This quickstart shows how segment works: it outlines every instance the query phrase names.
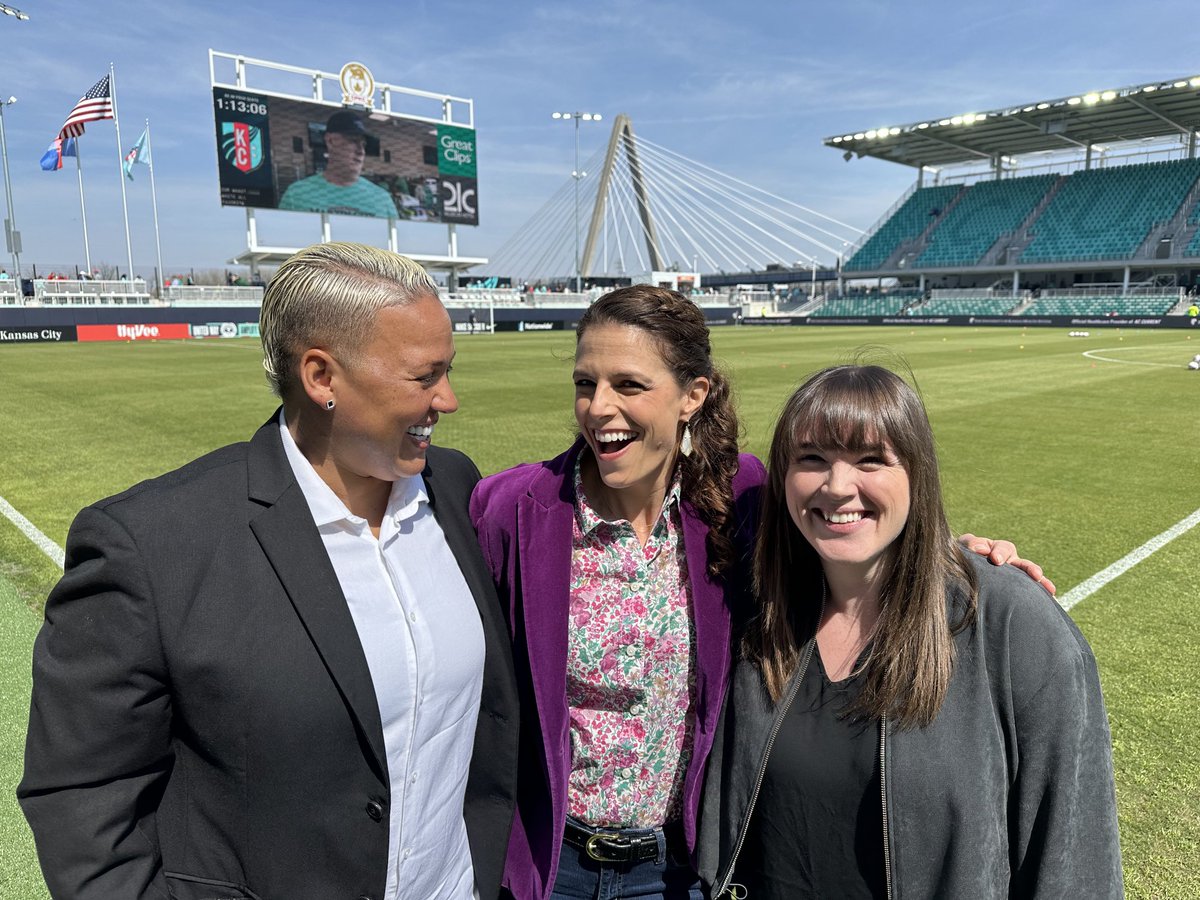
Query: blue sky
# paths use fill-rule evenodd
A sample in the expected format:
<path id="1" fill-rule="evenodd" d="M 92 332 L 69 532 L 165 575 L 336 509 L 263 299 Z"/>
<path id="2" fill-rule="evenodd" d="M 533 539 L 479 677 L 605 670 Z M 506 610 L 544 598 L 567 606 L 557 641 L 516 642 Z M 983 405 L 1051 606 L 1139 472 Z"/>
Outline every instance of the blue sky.
<path id="1" fill-rule="evenodd" d="M 20 98 L 4 112 L 16 219 L 24 240 L 23 263 L 67 271 L 84 259 L 74 162 L 55 174 L 40 171 L 38 160 L 77 98 L 115 63 L 124 150 L 133 144 L 148 116 L 153 132 L 164 267 L 168 272 L 220 267 L 245 245 L 245 214 L 219 205 L 207 51 L 211 49 L 334 72 L 352 58 L 368 65 L 378 81 L 474 98 L 479 150 L 480 227 L 458 229 L 461 254 L 488 257 L 568 179 L 573 159 L 570 127 L 549 118 L 554 109 L 597 111 L 608 121 L 580 129 L 582 158 L 604 144 L 613 115 L 630 114 L 637 132 L 695 160 L 862 228 L 870 226 L 913 180 L 913 170 L 869 159 L 846 163 L 820 140 L 832 134 L 1200 72 L 1200 59 L 1187 51 L 1195 4 L 1161 0 L 1148 12 L 1110 0 L 1008 4 L 961 2 L 894 3 L 847 0 L 836 4 L 675 2 L 373 2 L 325 4 L 302 0 L 234 4 L 185 0 L 161 3 L 64 0 L 14 0 L 31 20 L 0 19 L 4 47 L 0 93 Z M 90 124 L 82 143 L 93 262 L 125 263 L 115 136 L 111 121 Z M 155 261 L 148 176 L 140 168 L 128 191 L 135 267 L 148 274 Z M 263 212 L 257 222 L 262 243 L 300 246 L 319 239 L 316 216 Z M 413 223 L 400 226 L 401 249 L 444 253 L 445 228 Z M 385 225 L 337 217 L 332 228 L 336 238 L 383 242 Z"/>

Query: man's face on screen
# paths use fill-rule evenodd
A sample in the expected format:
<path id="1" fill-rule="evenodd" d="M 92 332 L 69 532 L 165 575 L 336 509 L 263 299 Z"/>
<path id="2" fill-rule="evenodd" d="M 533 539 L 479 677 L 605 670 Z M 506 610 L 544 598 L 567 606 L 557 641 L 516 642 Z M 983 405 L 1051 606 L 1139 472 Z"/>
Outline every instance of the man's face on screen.
<path id="1" fill-rule="evenodd" d="M 325 136 L 327 158 L 325 173 L 325 178 L 333 184 L 342 185 L 353 184 L 361 175 L 365 157 L 365 137 L 361 135 L 350 135 L 338 133 L 332 133 Z"/>

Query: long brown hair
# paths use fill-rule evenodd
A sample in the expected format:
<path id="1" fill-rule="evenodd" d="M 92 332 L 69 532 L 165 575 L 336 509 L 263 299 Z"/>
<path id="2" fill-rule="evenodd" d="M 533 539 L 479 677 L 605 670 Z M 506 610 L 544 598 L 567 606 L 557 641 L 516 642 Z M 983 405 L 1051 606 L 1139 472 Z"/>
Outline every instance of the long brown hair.
<path id="1" fill-rule="evenodd" d="M 709 529 L 706 542 L 709 576 L 722 577 L 735 562 L 732 482 L 738 468 L 738 420 L 732 404 L 729 380 L 713 364 L 709 331 L 703 312 L 691 301 L 675 291 L 644 284 L 620 288 L 605 294 L 589 307 L 577 325 L 577 342 L 592 325 L 623 325 L 640 329 L 653 338 L 663 361 L 681 388 L 686 388 L 697 377 L 707 378 L 711 386 L 704 404 L 689 420 L 694 450 L 690 456 L 679 456 L 682 499 L 691 504 Z M 677 445 L 682 435 L 682 425 L 676 437 Z"/>
<path id="2" fill-rule="evenodd" d="M 975 576 L 951 534 L 944 509 L 933 433 L 920 397 L 901 377 L 880 366 L 838 366 L 815 373 L 788 399 L 774 432 L 754 561 L 754 582 L 762 607 L 743 641 L 743 652 L 760 666 L 772 698 L 779 700 L 796 668 L 802 644 L 817 631 L 823 587 L 822 561 L 792 521 L 785 495 L 785 479 L 801 443 L 854 453 L 877 451 L 887 444 L 909 474 L 910 510 L 906 524 L 894 543 L 880 593 L 880 613 L 865 666 L 863 686 L 852 712 L 872 717 L 890 716 L 902 728 L 927 725 L 935 718 L 947 691 L 954 660 L 953 634 L 973 622 L 977 591 Z M 956 621 L 951 625 L 947 611 L 947 590 L 956 599 Z"/>

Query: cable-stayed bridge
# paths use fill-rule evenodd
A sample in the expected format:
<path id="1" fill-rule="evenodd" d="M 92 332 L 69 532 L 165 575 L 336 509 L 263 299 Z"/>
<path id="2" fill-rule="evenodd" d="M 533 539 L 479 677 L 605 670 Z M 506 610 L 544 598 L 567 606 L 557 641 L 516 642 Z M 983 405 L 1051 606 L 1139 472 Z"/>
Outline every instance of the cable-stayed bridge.
<path id="1" fill-rule="evenodd" d="M 760 272 L 769 268 L 832 270 L 864 236 L 860 229 L 727 174 L 635 134 L 629 117 L 617 115 L 607 147 L 596 152 L 557 192 L 494 253 L 482 273 L 511 278 L 516 282 L 571 281 L 578 274 L 583 281 L 643 276 L 662 271 L 720 274 Z"/>

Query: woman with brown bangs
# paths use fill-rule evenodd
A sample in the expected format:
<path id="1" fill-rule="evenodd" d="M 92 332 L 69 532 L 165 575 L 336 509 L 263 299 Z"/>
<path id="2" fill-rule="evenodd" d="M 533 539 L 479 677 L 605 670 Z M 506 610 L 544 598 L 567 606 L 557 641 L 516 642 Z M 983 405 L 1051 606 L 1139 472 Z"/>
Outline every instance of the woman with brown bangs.
<path id="1" fill-rule="evenodd" d="M 701 874 L 713 897 L 775 900 L 817 897 L 866 898 L 1121 897 L 1123 892 L 1108 726 L 1093 654 L 1077 628 L 1033 581 L 1009 569 L 978 564 L 951 536 L 943 505 L 933 434 L 919 396 L 901 377 L 877 366 L 840 366 L 818 372 L 791 396 L 773 438 L 753 563 L 760 610 L 743 628 L 741 652 L 710 759 L 698 841 Z"/>

